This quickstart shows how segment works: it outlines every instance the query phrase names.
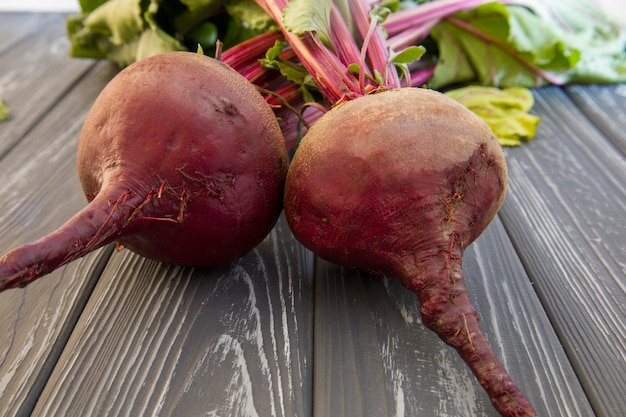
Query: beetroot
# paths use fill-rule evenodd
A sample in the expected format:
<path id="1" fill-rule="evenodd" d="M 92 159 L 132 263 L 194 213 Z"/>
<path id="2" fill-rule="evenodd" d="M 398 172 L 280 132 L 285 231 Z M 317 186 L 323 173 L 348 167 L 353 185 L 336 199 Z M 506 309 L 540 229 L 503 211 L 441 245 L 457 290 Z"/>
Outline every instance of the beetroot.
<path id="1" fill-rule="evenodd" d="M 252 249 L 269 233 L 282 210 L 282 198 L 288 159 L 283 136 L 272 110 L 254 86 L 238 73 L 215 59 L 188 52 L 172 52 L 138 61 L 120 72 L 102 91 L 88 114 L 81 133 L 77 157 L 79 177 L 89 204 L 56 231 L 38 241 L 13 249 L 0 259 L 0 290 L 24 286 L 36 278 L 80 257 L 97 248 L 114 241 L 145 257 L 182 265 L 206 267 L 230 262 Z"/>
<path id="2" fill-rule="evenodd" d="M 498 360 L 478 326 L 478 317 L 466 294 L 461 264 L 464 249 L 477 238 L 495 216 L 504 198 L 507 185 L 507 171 L 502 151 L 494 135 L 484 122 L 463 106 L 437 92 L 415 88 L 401 88 L 368 95 L 337 105 L 318 120 L 305 135 L 295 154 L 287 176 L 284 205 L 287 221 L 296 238 L 321 257 L 336 264 L 368 270 L 385 276 L 396 277 L 419 298 L 423 323 L 438 334 L 443 341 L 454 347 L 470 367 L 502 416 L 531 416 L 535 413 Z"/>

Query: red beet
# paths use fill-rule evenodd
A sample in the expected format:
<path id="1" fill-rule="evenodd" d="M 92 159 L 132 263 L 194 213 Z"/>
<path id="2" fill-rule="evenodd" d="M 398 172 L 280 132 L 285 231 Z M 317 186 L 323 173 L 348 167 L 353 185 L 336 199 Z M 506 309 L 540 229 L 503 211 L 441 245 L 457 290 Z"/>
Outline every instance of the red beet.
<path id="1" fill-rule="evenodd" d="M 89 204 L 55 232 L 33 243 L 16 248 L 0 258 L 0 290 L 21 286 L 97 248 L 114 241 L 146 257 L 177 264 L 204 267 L 227 263 L 243 255 L 257 245 L 270 232 L 282 209 L 282 198 L 288 159 L 283 137 L 273 112 L 259 92 L 241 75 L 213 58 L 187 52 L 171 52 L 139 61 L 120 72 L 102 91 L 88 114 L 81 133 L 77 157 L 79 177 Z"/>
<path id="2" fill-rule="evenodd" d="M 507 171 L 502 151 L 494 135 L 485 123 L 463 106 L 439 93 L 427 89 L 401 88 L 365 96 L 339 105 L 320 118 L 305 135 L 295 154 L 287 176 L 284 205 L 286 217 L 295 237 L 307 247 L 326 260 L 347 267 L 355 267 L 398 278 L 417 295 L 424 324 L 457 350 L 472 370 L 502 416 L 531 416 L 536 414 L 498 360 L 478 326 L 478 317 L 466 294 L 461 264 L 464 250 L 480 235 L 496 214 L 504 198 L 507 185 Z"/>

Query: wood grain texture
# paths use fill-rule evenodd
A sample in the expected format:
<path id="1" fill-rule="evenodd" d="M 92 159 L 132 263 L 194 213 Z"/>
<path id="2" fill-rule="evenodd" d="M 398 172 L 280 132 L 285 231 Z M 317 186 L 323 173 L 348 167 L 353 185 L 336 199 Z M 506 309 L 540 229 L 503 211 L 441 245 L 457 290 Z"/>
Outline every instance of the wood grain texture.
<path id="1" fill-rule="evenodd" d="M 59 15 L 52 15 L 49 24 L 39 28 L 36 34 L 25 37 L 11 48 L 0 55 L 0 97 L 7 101 L 11 114 L 9 120 L 0 124 L 0 158 L 4 155 L 24 137 L 27 133 L 60 99 L 95 62 L 92 60 L 68 58 L 69 44 L 66 34 L 63 17 Z"/>
<path id="2" fill-rule="evenodd" d="M 295 243 L 282 219 L 269 237 L 251 253 L 228 266 L 207 270 L 195 270 L 170 266 L 141 258 L 127 251 L 115 254 L 107 267 L 32 416 L 234 416 L 310 416 L 312 384 L 312 256 Z"/>
<path id="3" fill-rule="evenodd" d="M 445 344 L 421 323 L 418 303 L 415 296 L 394 279 L 382 279 L 339 268 L 320 260 L 316 265 L 315 368 L 315 416 L 356 417 L 369 415 L 402 417 L 415 416 L 444 417 L 498 416 L 487 396 L 456 352 Z M 463 267 L 470 297 L 481 318 L 481 326 L 497 355 L 541 416 L 594 416 L 551 326 L 501 224 L 498 219 L 466 252 Z"/>
<path id="4" fill-rule="evenodd" d="M 13 47 L 21 41 L 30 36 L 35 36 L 45 28 L 52 25 L 59 25 L 59 21 L 63 19 L 63 16 L 59 14 L 22 12 L 14 12 L 10 13 L 0 13 L 0 54 Z"/>
<path id="5" fill-rule="evenodd" d="M 75 324 L 110 254 L 110 250 L 103 250 L 89 255 L 73 264 L 49 275 L 45 280 L 20 290 L 11 290 L 0 295 L 0 330 L 2 337 L 0 344 L 0 417 L 25 417 L 30 415 L 49 376 L 58 359 Z"/>
<path id="6" fill-rule="evenodd" d="M 626 204 L 626 159 L 584 116 L 559 88 L 544 88 L 537 93 L 535 110 L 543 119 L 537 138 L 524 146 L 506 151 L 510 177 L 510 187 L 501 215 L 505 225 L 539 294 L 582 384 L 598 416 L 609 417 L 621 415 L 626 408 L 626 225 L 624 208 Z"/>
<path id="7" fill-rule="evenodd" d="M 77 179 L 75 164 L 76 145 L 82 118 L 104 82 L 111 76 L 111 67 L 105 64 L 98 67 L 93 79 L 79 85 L 56 105 L 54 110 L 39 122 L 9 154 L 0 161 L 0 254 L 20 244 L 34 240 L 52 231 L 86 204 Z M 29 414 L 77 319 L 108 255 L 108 251 L 101 251 L 55 272 L 23 289 L 6 291 L 0 294 L 0 332 L 3 336 L 0 342 L 0 416 L 25 416 Z M 18 121 L 10 120 L 4 123 L 8 125 Z"/>
<path id="8" fill-rule="evenodd" d="M 626 136 L 624 131 L 626 124 L 626 84 L 612 84 L 608 85 L 572 85 L 565 88 L 566 92 L 576 105 L 595 126 L 599 130 L 620 150 L 623 155 L 626 155 Z"/>

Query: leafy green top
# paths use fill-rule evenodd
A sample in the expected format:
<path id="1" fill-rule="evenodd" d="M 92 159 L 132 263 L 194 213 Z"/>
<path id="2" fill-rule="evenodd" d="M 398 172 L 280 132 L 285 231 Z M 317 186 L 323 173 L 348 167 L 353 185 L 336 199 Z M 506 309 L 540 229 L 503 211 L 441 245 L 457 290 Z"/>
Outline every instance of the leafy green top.
<path id="1" fill-rule="evenodd" d="M 422 86 L 442 90 L 465 85 L 481 86 L 485 91 L 472 90 L 470 102 L 464 94 L 462 100 L 479 112 L 488 108 L 490 114 L 509 112 L 498 116 L 498 126 L 509 119 L 509 133 L 500 135 L 504 144 L 516 144 L 533 136 L 538 119 L 524 116 L 529 111 L 510 104 L 516 100 L 509 87 L 533 88 L 548 84 L 583 82 L 613 83 L 626 81 L 626 27 L 603 13 L 587 0 L 563 0 L 547 3 L 540 0 L 380 0 L 79 0 L 83 12 L 68 19 L 67 25 L 73 56 L 111 59 L 122 67 L 144 57 L 171 50 L 200 50 L 210 55 L 223 51 L 222 59 L 271 96 L 267 102 L 306 106 L 314 102 L 324 107 L 383 88 Z M 292 126 L 289 115 L 281 114 L 282 126 Z M 505 95 L 510 103 L 504 107 L 498 94 Z M 504 89 L 497 94 L 492 87 Z M 476 107 L 477 98 L 484 102 Z"/>

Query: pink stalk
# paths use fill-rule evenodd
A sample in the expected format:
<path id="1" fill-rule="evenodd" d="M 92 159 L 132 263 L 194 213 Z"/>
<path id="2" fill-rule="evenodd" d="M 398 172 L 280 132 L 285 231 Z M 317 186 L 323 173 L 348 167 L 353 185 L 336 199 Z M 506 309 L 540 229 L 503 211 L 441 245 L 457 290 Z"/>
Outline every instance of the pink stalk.
<path id="1" fill-rule="evenodd" d="M 440 0 L 419 5 L 392 13 L 386 20 L 383 25 L 389 35 L 395 35 L 402 32 L 420 29 L 422 24 L 428 24 L 429 22 L 438 21 L 455 13 L 462 11 L 468 11 L 490 1 L 488 0 Z"/>
<path id="2" fill-rule="evenodd" d="M 221 61 L 230 66 L 237 71 L 241 72 L 246 68 L 258 62 L 258 60 L 264 56 L 267 50 L 273 46 L 276 41 L 284 39 L 282 33 L 277 31 L 265 32 L 250 39 L 234 46 L 221 53 Z"/>
<path id="3" fill-rule="evenodd" d="M 267 32 L 239 44 L 223 52 L 220 57 L 221 61 L 234 69 L 255 85 L 263 90 L 266 102 L 271 105 L 278 120 L 288 149 L 294 146 L 298 137 L 297 129 L 300 116 L 300 109 L 304 104 L 302 96 L 297 85 L 289 81 L 277 71 L 264 67 L 259 60 L 265 57 L 267 50 L 274 46 L 276 41 L 285 40 L 281 32 Z M 295 53 L 291 47 L 287 46 L 279 56 L 281 60 L 287 61 L 296 57 Z"/>
<path id="4" fill-rule="evenodd" d="M 296 145 L 299 138 L 299 129 L 301 129 L 303 115 L 302 106 L 305 104 L 301 93 L 298 86 L 292 83 L 277 87 L 271 89 L 274 94 L 266 94 L 265 98 L 267 103 L 274 108 L 274 112 L 277 118 L 286 143 L 287 149 L 291 149 Z"/>
<path id="5" fill-rule="evenodd" d="M 352 64 L 358 63 L 360 56 L 360 50 L 352 34 L 340 12 L 333 3 L 330 15 L 331 41 L 339 58 L 346 66 Z"/>
<path id="6" fill-rule="evenodd" d="M 278 87 L 277 85 L 271 89 L 271 93 L 266 94 L 266 102 L 272 106 L 284 136 L 287 149 L 292 149 L 310 126 L 325 113 L 327 109 L 316 103 L 305 103 L 304 99 L 299 88 L 296 84 L 291 83 Z"/>
<path id="7" fill-rule="evenodd" d="M 445 18 L 461 11 L 467 11 L 479 6 L 484 3 L 489 2 L 486 0 L 441 0 L 422 4 L 403 10 L 391 14 L 382 25 L 389 35 L 388 43 L 395 50 L 401 50 L 407 47 L 418 43 L 427 37 L 432 27 Z"/>
<path id="8" fill-rule="evenodd" d="M 371 23 L 366 1 L 354 0 L 349 2 L 351 12 L 363 39 L 361 47 L 368 59 L 367 66 L 363 57 L 359 55 L 360 72 L 361 80 L 356 80 L 353 74 L 348 70 L 348 66 L 356 56 L 352 46 L 354 41 L 352 37 L 344 38 L 349 32 L 347 25 L 343 24 L 336 25 L 342 16 L 337 10 L 331 9 L 331 40 L 333 44 L 333 51 L 324 45 L 315 33 L 309 32 L 299 35 L 290 32 L 285 28 L 283 20 L 283 11 L 287 4 L 288 0 L 255 0 L 258 5 L 266 11 L 274 20 L 306 69 L 312 76 L 322 91 L 323 95 L 333 104 L 344 100 L 358 97 L 377 87 L 378 82 L 370 77 L 376 70 L 383 78 L 383 86 L 391 88 L 400 86 L 399 76 L 394 66 L 389 63 L 390 52 L 378 22 Z M 366 82 L 364 77 L 366 73 L 370 76 Z"/>
<path id="9" fill-rule="evenodd" d="M 254 0 L 262 8 L 272 17 L 283 33 L 287 41 L 296 53 L 307 70 L 313 77 L 326 97 L 333 102 L 340 101 L 358 91 L 354 78 L 349 72 L 346 65 L 317 39 L 317 35 L 308 33 L 301 36 L 291 33 L 285 28 L 282 17 L 283 11 L 288 2 L 284 0 Z"/>
<path id="10" fill-rule="evenodd" d="M 370 15 L 371 7 L 367 8 L 363 1 L 352 1 L 350 4 L 350 11 L 358 29 L 363 39 L 362 54 L 366 53 L 369 59 L 372 71 L 376 71 L 384 77 L 386 85 L 390 87 L 396 87 L 400 86 L 399 78 L 397 73 L 389 62 L 390 57 L 388 45 L 384 37 L 380 26 Z M 361 59 L 361 68 L 366 67 L 364 59 Z M 363 83 L 361 80 L 361 86 L 363 89 Z"/>
<path id="11" fill-rule="evenodd" d="M 409 84 L 413 87 L 420 87 L 427 83 L 432 77 L 435 69 L 435 65 L 431 65 L 427 67 L 416 71 L 411 71 L 411 75 Z"/>
<path id="12" fill-rule="evenodd" d="M 440 20 L 435 19 L 430 21 L 425 22 L 418 26 L 406 30 L 389 37 L 387 41 L 391 48 L 396 51 L 400 51 L 410 46 L 417 45 L 429 35 L 430 31 Z"/>

